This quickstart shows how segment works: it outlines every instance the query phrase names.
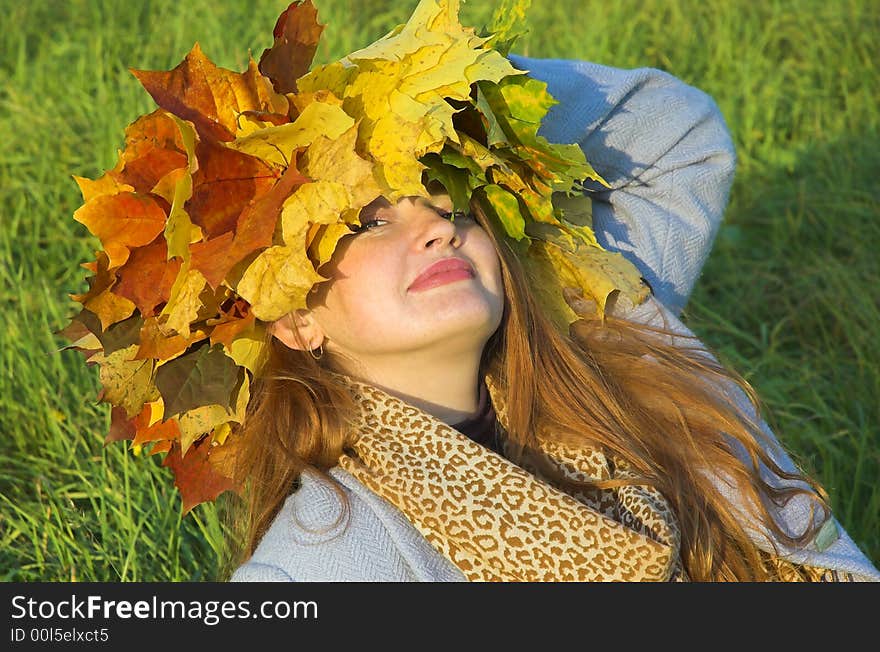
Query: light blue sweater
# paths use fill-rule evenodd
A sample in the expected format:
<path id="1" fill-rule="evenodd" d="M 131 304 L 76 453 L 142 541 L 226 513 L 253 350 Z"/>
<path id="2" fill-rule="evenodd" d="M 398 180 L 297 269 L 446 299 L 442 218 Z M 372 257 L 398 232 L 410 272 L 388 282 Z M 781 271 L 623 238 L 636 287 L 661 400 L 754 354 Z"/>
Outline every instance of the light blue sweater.
<path id="1" fill-rule="evenodd" d="M 515 66 L 548 83 L 548 90 L 560 103 L 552 107 L 540 133 L 553 142 L 579 143 L 592 165 L 611 186 L 611 190 L 595 186 L 593 213 L 597 238 L 605 248 L 620 251 L 639 267 L 654 292 L 654 298 L 628 315 L 635 320 L 657 323 L 664 318 L 678 333 L 692 334 L 678 319 L 708 255 L 724 212 L 735 169 L 735 154 L 729 133 L 714 101 L 704 93 L 657 69 L 622 70 L 581 61 L 541 60 L 510 55 Z M 250 560 L 235 571 L 231 581 L 466 581 L 461 571 L 434 549 L 400 511 L 337 466 L 329 474 L 344 488 L 351 506 L 347 513 L 327 482 L 307 470 L 301 477 L 301 486 L 287 500 Z M 858 579 L 880 581 L 880 574 L 836 521 L 809 550 L 789 551 L 792 561 L 853 573 Z M 810 514 L 805 500 L 792 500 L 780 514 L 792 531 L 801 531 Z M 784 468 L 795 469 L 794 464 L 778 445 L 770 445 L 771 454 Z M 320 535 L 308 531 L 330 526 L 341 515 L 340 523 Z M 746 396 L 731 387 L 738 402 Z"/>

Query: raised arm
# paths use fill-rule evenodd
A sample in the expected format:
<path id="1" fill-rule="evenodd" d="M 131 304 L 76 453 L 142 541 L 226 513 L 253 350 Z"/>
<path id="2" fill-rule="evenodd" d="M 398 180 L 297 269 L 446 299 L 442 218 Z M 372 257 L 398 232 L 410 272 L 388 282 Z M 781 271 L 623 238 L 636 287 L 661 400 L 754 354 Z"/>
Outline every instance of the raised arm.
<path id="1" fill-rule="evenodd" d="M 655 297 L 675 314 L 681 313 L 705 262 L 723 216 L 735 170 L 735 152 L 728 130 L 715 102 L 707 94 L 660 70 L 647 68 L 624 70 L 582 61 L 529 58 L 511 55 L 511 63 L 548 84 L 548 90 L 559 102 L 550 111 L 539 133 L 552 142 L 578 143 L 595 169 L 611 186 L 610 190 L 592 183 L 594 230 L 604 248 L 621 252 L 636 264 L 654 291 Z"/>

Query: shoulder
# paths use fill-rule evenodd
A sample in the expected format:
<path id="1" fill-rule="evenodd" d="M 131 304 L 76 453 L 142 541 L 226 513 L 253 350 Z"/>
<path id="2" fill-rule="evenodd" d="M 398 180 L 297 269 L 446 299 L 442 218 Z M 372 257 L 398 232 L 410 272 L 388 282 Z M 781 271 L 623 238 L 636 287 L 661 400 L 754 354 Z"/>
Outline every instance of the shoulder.
<path id="1" fill-rule="evenodd" d="M 457 580 L 457 570 L 434 549 L 397 509 L 362 485 L 354 477 L 337 467 L 331 470 L 329 478 L 312 471 L 305 471 L 301 477 L 301 485 L 286 501 L 250 559 L 233 573 L 230 581 L 428 581 Z M 334 488 L 334 484 L 343 490 L 344 501 Z"/>

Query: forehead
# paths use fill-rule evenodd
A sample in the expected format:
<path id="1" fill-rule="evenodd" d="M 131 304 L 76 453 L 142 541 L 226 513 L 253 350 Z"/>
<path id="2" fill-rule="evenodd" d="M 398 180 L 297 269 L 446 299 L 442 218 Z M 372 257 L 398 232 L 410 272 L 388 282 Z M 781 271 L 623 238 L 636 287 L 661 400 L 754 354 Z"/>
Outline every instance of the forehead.
<path id="1" fill-rule="evenodd" d="M 406 201 L 416 205 L 421 205 L 430 208 L 436 207 L 437 208 L 449 209 L 452 204 L 451 198 L 449 194 L 443 191 L 430 192 L 432 193 L 427 197 L 415 195 L 403 197 L 398 203 Z M 366 205 L 361 210 L 361 215 L 370 214 L 383 209 L 391 209 L 394 205 L 386 198 L 381 195 Z"/>

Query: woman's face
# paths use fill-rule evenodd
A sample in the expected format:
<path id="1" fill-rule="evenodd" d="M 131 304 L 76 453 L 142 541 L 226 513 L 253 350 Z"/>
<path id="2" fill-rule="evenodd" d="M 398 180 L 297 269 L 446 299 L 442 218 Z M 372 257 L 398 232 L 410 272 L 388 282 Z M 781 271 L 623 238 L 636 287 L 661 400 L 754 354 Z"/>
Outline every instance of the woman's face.
<path id="1" fill-rule="evenodd" d="M 479 351 L 501 322 L 504 300 L 500 263 L 490 237 L 472 217 L 459 214 L 451 221 L 452 205 L 448 195 L 432 195 L 430 199 L 418 197 L 405 198 L 395 205 L 380 197 L 361 212 L 361 230 L 340 240 L 333 258 L 320 272 L 333 279 L 322 287 L 312 308 L 313 315 L 325 337 L 324 347 L 328 352 L 341 353 L 358 360 L 368 360 L 372 357 L 436 350 L 443 355 Z M 442 261 L 440 268 L 428 269 Z"/>

